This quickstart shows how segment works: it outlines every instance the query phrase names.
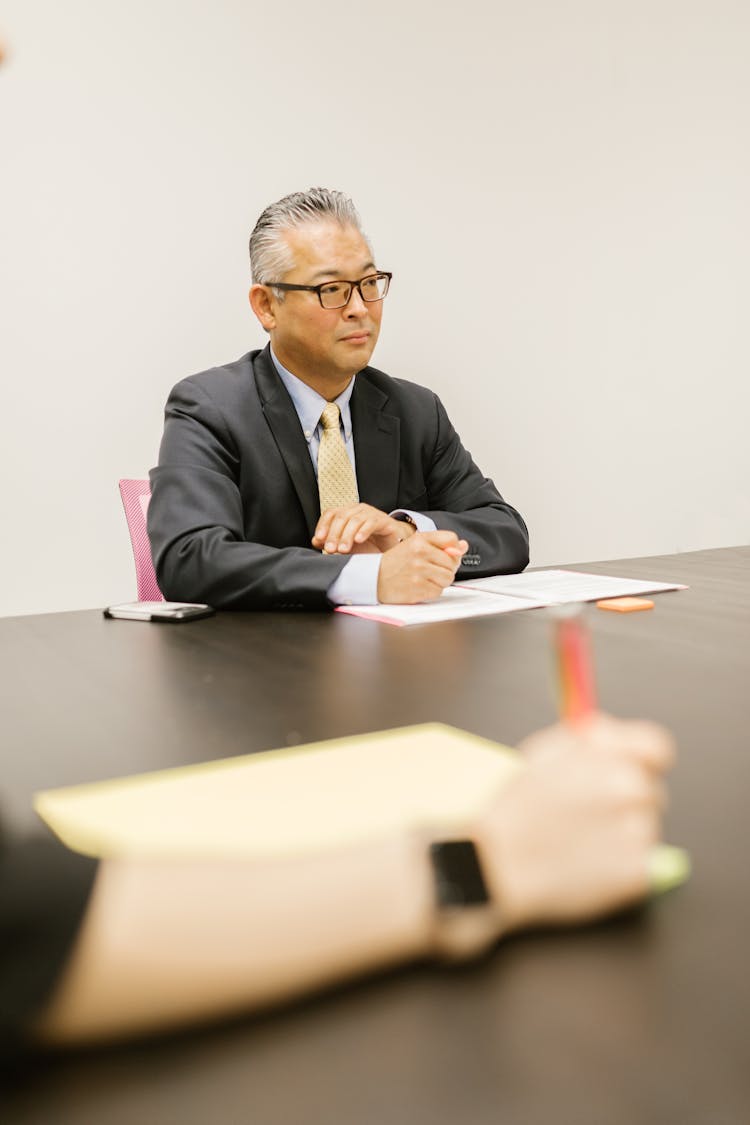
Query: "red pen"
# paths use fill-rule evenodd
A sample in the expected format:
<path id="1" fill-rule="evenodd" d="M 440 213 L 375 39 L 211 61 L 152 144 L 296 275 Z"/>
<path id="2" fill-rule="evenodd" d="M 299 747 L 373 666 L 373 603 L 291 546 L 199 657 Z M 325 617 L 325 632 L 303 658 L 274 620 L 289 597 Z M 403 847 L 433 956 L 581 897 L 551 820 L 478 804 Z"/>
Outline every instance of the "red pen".
<path id="1" fill-rule="evenodd" d="M 596 711 L 596 694 L 589 631 L 583 619 L 580 604 L 555 608 L 555 636 L 560 714 L 564 720 L 575 723 L 583 722 Z"/>

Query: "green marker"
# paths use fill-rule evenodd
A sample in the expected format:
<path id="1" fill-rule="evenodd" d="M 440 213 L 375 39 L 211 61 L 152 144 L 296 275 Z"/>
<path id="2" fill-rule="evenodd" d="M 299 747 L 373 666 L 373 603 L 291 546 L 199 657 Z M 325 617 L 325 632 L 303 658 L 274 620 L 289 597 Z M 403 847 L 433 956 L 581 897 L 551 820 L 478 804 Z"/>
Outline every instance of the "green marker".
<path id="1" fill-rule="evenodd" d="M 655 895 L 663 893 L 683 884 L 689 877 L 691 873 L 691 862 L 688 852 L 680 847 L 664 844 L 658 844 L 652 849 L 649 859 L 649 881 L 651 893 Z"/>

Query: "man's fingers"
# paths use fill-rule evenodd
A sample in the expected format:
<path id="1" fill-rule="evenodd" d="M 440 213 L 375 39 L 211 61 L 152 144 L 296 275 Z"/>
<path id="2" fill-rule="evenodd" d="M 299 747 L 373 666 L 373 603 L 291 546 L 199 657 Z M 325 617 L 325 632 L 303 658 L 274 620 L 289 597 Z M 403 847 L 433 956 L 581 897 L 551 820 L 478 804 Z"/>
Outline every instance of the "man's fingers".
<path id="1" fill-rule="evenodd" d="M 355 541 L 362 542 L 369 538 L 375 525 L 375 519 L 357 514 L 346 518 L 342 516 L 335 519 L 332 523 L 326 538 L 325 547 L 326 551 L 330 552 L 349 553 Z"/>
<path id="2" fill-rule="evenodd" d="M 337 551 L 342 543 L 345 530 L 350 522 L 347 517 L 342 514 L 338 514 L 333 517 L 329 524 L 328 529 L 323 541 L 323 547 L 326 552 L 333 553 Z"/>
<path id="3" fill-rule="evenodd" d="M 331 524 L 336 514 L 342 510 L 339 509 L 329 509 L 320 515 L 312 540 L 314 545 L 322 545 L 328 535 Z"/>
<path id="4" fill-rule="evenodd" d="M 312 542 L 313 546 L 321 547 L 329 553 L 335 552 L 347 541 L 350 545 L 354 540 L 354 536 L 367 518 L 365 514 L 354 509 L 329 509 L 319 520 Z"/>
<path id="5" fill-rule="evenodd" d="M 464 540 L 459 540 L 457 545 L 450 545 L 443 548 L 444 552 L 451 557 L 459 561 L 468 550 L 468 543 Z"/>
<path id="6" fill-rule="evenodd" d="M 455 573 L 461 559 L 468 549 L 468 542 L 458 539 L 455 533 L 446 531 L 435 531 L 415 534 L 403 544 L 399 544 L 399 548 L 408 550 L 415 556 L 447 569 Z"/>
<path id="7" fill-rule="evenodd" d="M 329 510 L 321 515 L 312 538 L 312 545 L 329 553 L 349 553 L 356 544 L 366 543 L 370 538 L 385 534 L 398 526 L 394 520 L 385 513 L 367 504 L 360 504 Z"/>
<path id="8" fill-rule="evenodd" d="M 433 530 L 419 533 L 419 539 L 424 543 L 429 543 L 442 549 L 459 546 L 465 540 L 459 540 L 458 536 L 454 532 L 446 530 Z M 417 536 L 412 537 L 416 540 Z M 468 548 L 468 543 L 465 547 Z"/>
<path id="9" fill-rule="evenodd" d="M 455 546 L 439 547 L 429 542 L 420 542 L 420 536 L 414 536 L 403 545 L 411 550 L 412 554 L 417 558 L 422 565 L 436 567 L 440 571 L 444 571 L 451 576 L 449 582 L 454 575 L 464 552 Z"/>
<path id="10" fill-rule="evenodd" d="M 440 596 L 442 590 L 452 583 L 462 552 L 457 538 L 453 532 L 430 532 L 416 534 L 384 553 L 381 562 L 378 584 L 378 597 L 381 602 L 391 602 L 401 604 L 414 604 L 435 599 Z M 446 548 L 454 548 L 454 555 L 449 554 Z"/>

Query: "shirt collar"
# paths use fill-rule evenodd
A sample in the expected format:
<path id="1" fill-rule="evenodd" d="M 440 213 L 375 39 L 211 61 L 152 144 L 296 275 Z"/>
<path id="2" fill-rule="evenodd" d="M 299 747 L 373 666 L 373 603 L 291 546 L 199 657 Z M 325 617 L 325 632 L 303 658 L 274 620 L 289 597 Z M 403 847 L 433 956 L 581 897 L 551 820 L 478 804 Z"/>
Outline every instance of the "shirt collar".
<path id="1" fill-rule="evenodd" d="M 282 381 L 292 400 L 306 439 L 309 443 L 319 424 L 321 413 L 328 401 L 283 366 L 271 348 L 270 352 L 273 363 Z M 350 402 L 355 381 L 353 377 L 346 388 L 334 401 L 339 406 L 346 441 L 350 441 L 352 432 Z"/>

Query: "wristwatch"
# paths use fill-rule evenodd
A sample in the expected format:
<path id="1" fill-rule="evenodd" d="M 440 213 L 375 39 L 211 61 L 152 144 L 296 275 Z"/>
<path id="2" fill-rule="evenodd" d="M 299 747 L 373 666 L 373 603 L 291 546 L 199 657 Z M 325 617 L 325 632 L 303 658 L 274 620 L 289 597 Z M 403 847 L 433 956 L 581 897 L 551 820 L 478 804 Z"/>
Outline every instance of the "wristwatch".
<path id="1" fill-rule="evenodd" d="M 489 894 L 475 843 L 469 838 L 436 841 L 429 846 L 429 855 L 434 879 L 436 919 L 433 945 L 436 957 L 445 961 L 464 961 L 486 952 L 499 938 L 502 927 L 501 911 Z"/>
<path id="2" fill-rule="evenodd" d="M 403 512 L 400 512 L 392 517 L 397 521 L 407 523 L 413 528 L 415 532 L 418 531 L 417 524 L 411 516 Z"/>

